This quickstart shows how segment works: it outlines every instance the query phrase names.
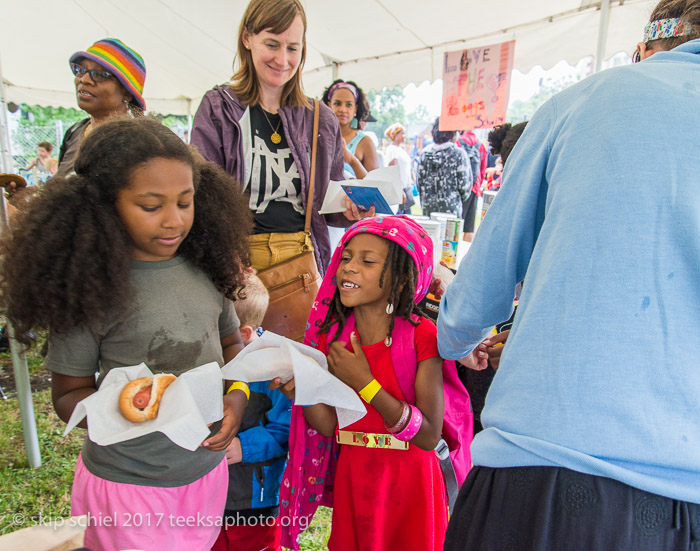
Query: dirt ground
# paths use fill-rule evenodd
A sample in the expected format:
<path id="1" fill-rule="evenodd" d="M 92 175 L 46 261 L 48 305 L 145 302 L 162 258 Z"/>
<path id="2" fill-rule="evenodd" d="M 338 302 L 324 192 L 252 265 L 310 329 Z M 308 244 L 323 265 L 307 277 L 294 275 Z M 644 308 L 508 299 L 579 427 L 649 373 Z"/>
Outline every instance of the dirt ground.
<path id="1" fill-rule="evenodd" d="M 0 354 L 0 388 L 2 391 L 0 398 L 5 399 L 16 398 L 16 387 L 13 367 L 9 352 Z M 51 387 L 51 372 L 42 368 L 34 375 L 30 376 L 30 380 L 32 392 L 36 392 L 47 389 Z"/>

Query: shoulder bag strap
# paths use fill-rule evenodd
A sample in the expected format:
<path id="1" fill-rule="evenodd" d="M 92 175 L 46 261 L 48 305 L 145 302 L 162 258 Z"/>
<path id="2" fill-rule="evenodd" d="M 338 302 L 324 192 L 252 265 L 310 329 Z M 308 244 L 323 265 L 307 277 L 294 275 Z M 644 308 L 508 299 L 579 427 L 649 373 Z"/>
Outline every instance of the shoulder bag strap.
<path id="1" fill-rule="evenodd" d="M 310 172 L 310 176 L 306 208 L 305 225 L 304 230 L 306 233 L 310 233 L 311 218 L 313 209 L 313 199 L 316 171 L 316 163 L 317 145 L 319 125 L 319 104 L 317 99 L 314 99 L 314 112 L 313 127 Z"/>

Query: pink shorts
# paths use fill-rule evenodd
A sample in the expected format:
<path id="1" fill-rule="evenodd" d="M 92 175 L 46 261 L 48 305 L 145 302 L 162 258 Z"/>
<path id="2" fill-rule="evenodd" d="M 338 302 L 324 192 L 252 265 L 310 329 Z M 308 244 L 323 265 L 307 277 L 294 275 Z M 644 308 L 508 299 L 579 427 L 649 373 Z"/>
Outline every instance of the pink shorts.
<path id="1" fill-rule="evenodd" d="M 98 477 L 89 472 L 79 456 L 77 463 L 72 492 L 72 515 L 87 515 L 84 547 L 95 550 L 110 551 L 133 550 L 160 551 L 178 551 L 209 550 L 220 532 L 228 485 L 228 467 L 225 459 L 204 477 L 184 486 L 164 488 L 112 482 Z"/>

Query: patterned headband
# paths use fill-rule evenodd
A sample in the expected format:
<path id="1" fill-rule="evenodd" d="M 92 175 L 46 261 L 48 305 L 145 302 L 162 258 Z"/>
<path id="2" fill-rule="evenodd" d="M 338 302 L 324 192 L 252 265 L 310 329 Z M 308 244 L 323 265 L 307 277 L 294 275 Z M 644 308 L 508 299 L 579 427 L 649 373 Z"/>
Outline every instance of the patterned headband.
<path id="1" fill-rule="evenodd" d="M 668 18 L 649 22 L 645 27 L 644 32 L 643 42 L 647 43 L 654 40 L 665 38 L 670 38 L 687 35 L 692 32 L 692 26 L 688 23 L 681 22 L 679 18 Z"/>
<path id="2" fill-rule="evenodd" d="M 387 137 L 393 141 L 396 135 L 401 131 L 405 131 L 404 126 L 399 123 L 394 123 L 386 129 L 385 134 Z"/>
<path id="3" fill-rule="evenodd" d="M 339 82 L 331 86 L 328 96 L 329 100 L 333 97 L 334 92 L 338 89 L 342 88 L 350 90 L 353 93 L 356 104 L 359 99 L 357 88 L 351 84 L 346 82 Z"/>

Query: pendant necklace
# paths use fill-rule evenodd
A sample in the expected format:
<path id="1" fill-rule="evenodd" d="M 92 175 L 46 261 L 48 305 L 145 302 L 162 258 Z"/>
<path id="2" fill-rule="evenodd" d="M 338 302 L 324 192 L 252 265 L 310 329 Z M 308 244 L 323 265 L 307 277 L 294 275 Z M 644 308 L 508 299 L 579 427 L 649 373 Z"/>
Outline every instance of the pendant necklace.
<path id="1" fill-rule="evenodd" d="M 281 117 L 279 121 L 278 120 L 277 128 L 274 128 L 268 118 L 266 111 L 262 107 L 261 109 L 270 127 L 273 131 L 271 138 L 272 143 L 276 145 L 280 143 L 282 139 L 280 134 L 278 132 L 279 127 L 281 123 Z"/>

